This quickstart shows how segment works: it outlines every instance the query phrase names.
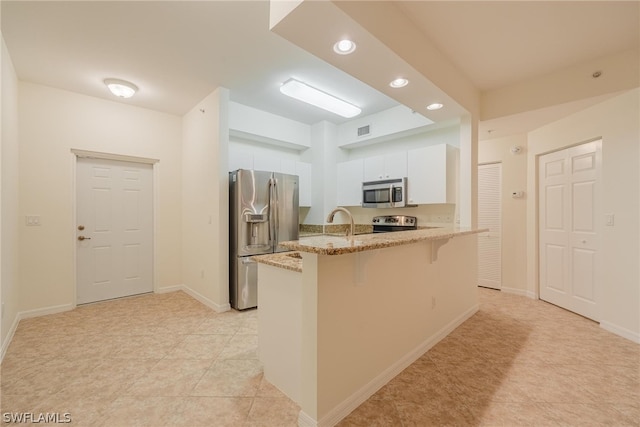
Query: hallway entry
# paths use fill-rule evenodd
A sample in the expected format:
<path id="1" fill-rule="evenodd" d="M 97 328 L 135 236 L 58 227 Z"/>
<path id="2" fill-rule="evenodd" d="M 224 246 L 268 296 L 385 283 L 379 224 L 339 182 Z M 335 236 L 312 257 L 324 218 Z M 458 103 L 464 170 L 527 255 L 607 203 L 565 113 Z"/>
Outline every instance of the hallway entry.
<path id="1" fill-rule="evenodd" d="M 572 311 L 588 318 L 598 321 L 598 280 L 600 264 L 600 224 L 601 214 L 600 199 L 601 141 L 599 140 L 547 154 L 539 158 L 539 184 L 538 189 L 539 211 L 539 283 L 541 299 Z"/>
<path id="2" fill-rule="evenodd" d="M 87 303 L 149 292 L 153 291 L 153 166 L 147 164 L 101 159 L 78 158 L 76 165 L 76 264 L 77 304 Z"/>

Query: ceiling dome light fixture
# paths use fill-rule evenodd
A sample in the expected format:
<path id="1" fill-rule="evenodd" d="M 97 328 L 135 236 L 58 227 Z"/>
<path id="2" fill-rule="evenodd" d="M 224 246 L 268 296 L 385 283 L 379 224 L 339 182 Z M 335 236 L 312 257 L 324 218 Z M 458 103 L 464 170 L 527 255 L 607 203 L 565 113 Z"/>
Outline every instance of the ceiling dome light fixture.
<path id="1" fill-rule="evenodd" d="M 346 55 L 350 54 L 354 52 L 356 48 L 356 44 L 352 41 L 347 39 L 343 39 L 335 43 L 333 47 L 334 52 L 341 55 Z"/>
<path id="2" fill-rule="evenodd" d="M 405 86 L 409 83 L 409 80 L 405 78 L 397 78 L 395 79 L 389 83 L 389 86 L 393 88 L 401 88 Z"/>
<path id="3" fill-rule="evenodd" d="M 442 108 L 443 108 L 443 104 L 439 103 L 432 103 L 426 107 L 427 109 L 432 111 L 434 110 L 438 110 Z"/>
<path id="4" fill-rule="evenodd" d="M 131 83 L 123 80 L 110 78 L 104 80 L 105 85 L 106 85 L 113 95 L 123 98 L 129 98 L 133 96 L 137 91 L 138 87 Z"/>

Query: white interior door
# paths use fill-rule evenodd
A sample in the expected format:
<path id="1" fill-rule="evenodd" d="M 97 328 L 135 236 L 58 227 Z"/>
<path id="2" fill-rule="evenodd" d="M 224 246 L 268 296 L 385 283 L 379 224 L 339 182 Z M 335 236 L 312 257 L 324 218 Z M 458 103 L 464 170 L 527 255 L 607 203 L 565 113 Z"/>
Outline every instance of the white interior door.
<path id="1" fill-rule="evenodd" d="M 501 214 L 502 172 L 501 163 L 478 165 L 478 228 L 488 228 L 489 232 L 478 234 L 478 286 L 496 289 L 501 289 L 501 228 L 502 218 Z"/>
<path id="2" fill-rule="evenodd" d="M 152 165 L 108 160 L 78 158 L 76 176 L 76 200 L 77 208 L 76 241 L 77 246 L 76 257 L 77 303 L 86 303 L 149 292 L 153 290 L 152 276 L 153 256 L 153 174 Z"/>
<path id="3" fill-rule="evenodd" d="M 596 219 L 600 217 L 600 197 L 599 182 L 601 163 L 601 141 L 596 141 L 551 153 L 540 157 L 539 166 L 539 264 L 540 298 L 594 320 L 598 320 L 597 291 L 597 282 L 599 263 L 599 225 Z"/>

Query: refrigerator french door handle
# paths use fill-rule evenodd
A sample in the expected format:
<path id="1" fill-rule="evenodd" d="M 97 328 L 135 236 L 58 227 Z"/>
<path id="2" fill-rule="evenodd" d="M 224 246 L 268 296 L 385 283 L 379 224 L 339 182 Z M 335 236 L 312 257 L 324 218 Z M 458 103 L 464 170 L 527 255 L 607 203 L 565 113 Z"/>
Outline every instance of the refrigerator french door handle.
<path id="1" fill-rule="evenodd" d="M 269 178 L 269 194 L 268 199 L 269 197 L 268 218 L 268 236 L 269 244 L 273 247 L 274 234 L 273 225 L 273 178 Z"/>
<path id="2" fill-rule="evenodd" d="M 273 207 L 274 219 L 274 243 L 273 248 L 275 252 L 278 245 L 279 225 L 279 200 L 278 187 L 278 183 L 276 178 L 274 178 L 274 184 L 273 188 L 274 192 L 274 203 Z"/>

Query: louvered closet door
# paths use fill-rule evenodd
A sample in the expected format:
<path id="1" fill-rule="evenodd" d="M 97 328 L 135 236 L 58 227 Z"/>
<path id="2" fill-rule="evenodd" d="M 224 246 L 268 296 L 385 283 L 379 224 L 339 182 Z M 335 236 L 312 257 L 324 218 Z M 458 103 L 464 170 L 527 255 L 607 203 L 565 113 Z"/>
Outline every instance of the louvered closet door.
<path id="1" fill-rule="evenodd" d="M 478 237 L 478 286 L 496 289 L 501 289 L 501 175 L 501 163 L 481 165 L 478 168 L 478 228 L 489 228 L 489 232 L 481 233 Z"/>

